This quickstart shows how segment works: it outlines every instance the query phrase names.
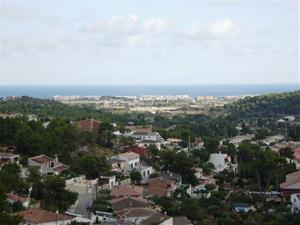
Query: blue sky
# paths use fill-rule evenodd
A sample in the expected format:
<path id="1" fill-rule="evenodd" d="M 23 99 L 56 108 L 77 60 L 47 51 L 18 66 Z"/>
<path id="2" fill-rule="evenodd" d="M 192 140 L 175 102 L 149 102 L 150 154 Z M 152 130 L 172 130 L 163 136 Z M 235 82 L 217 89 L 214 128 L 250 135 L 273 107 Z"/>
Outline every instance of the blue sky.
<path id="1" fill-rule="evenodd" d="M 73 84 L 172 84 L 269 83 L 299 83 L 299 0 L 274 1 L 266 0 L 228 0 L 218 1 L 214 0 L 158 1 L 51 1 L 9 1 L 1 0 L 0 34 L 1 38 L 0 85 L 29 84 Z"/>

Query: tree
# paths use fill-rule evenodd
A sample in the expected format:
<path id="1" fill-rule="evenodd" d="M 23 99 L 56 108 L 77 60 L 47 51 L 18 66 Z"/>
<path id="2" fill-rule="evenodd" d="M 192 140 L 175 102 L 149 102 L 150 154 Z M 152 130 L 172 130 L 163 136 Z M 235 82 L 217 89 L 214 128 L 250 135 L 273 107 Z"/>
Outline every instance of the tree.
<path id="1" fill-rule="evenodd" d="M 131 181 L 135 183 L 139 183 L 142 179 L 142 175 L 141 174 L 138 170 L 135 169 L 130 172 L 130 177 Z"/>
<path id="2" fill-rule="evenodd" d="M 77 160 L 72 162 L 75 164 L 74 167 L 79 174 L 81 174 L 80 173 L 85 175 L 87 179 L 95 179 L 99 177 L 100 173 L 105 173 L 108 171 L 108 167 L 106 163 L 106 158 L 104 157 L 92 155 L 84 155 L 79 158 L 76 158 Z M 78 160 L 80 161 L 78 163 L 77 159 Z"/>
<path id="3" fill-rule="evenodd" d="M 4 185 L 4 189 L 6 193 L 13 192 L 11 191 L 21 193 L 25 187 L 25 185 L 23 181 L 21 180 L 20 175 L 20 169 L 18 165 L 16 164 L 7 164 L 2 167 L 0 171 L 0 183 Z"/>
<path id="4" fill-rule="evenodd" d="M 39 171 L 38 167 L 30 167 L 28 168 L 29 174 L 27 180 L 32 183 L 37 183 L 41 182 L 42 177 Z"/>
<path id="5" fill-rule="evenodd" d="M 202 140 L 204 141 L 204 146 L 209 152 L 213 152 L 217 151 L 219 144 L 219 138 L 215 137 L 206 137 Z"/>
<path id="6" fill-rule="evenodd" d="M 207 184 L 206 183 L 205 188 L 207 191 L 211 191 L 215 189 L 217 187 L 213 184 Z"/>
<path id="7" fill-rule="evenodd" d="M 181 207 L 180 209 L 183 214 L 194 223 L 197 222 L 201 221 L 203 217 L 203 212 L 200 206 L 197 201 L 198 200 L 190 199 L 185 199 L 182 203 Z"/>
<path id="8" fill-rule="evenodd" d="M 42 208 L 54 211 L 58 210 L 60 211 L 64 211 L 68 209 L 70 205 L 74 204 L 77 199 L 78 194 L 74 192 L 69 191 L 65 189 L 65 181 L 62 177 L 56 176 L 47 176 L 44 182 L 43 197 L 41 203 Z"/>
<path id="9" fill-rule="evenodd" d="M 0 183 L 0 225 L 19 225 L 21 221 L 21 217 L 17 216 L 12 216 L 7 213 L 8 209 L 7 207 L 9 206 L 7 204 L 5 190 L 1 182 Z"/>
<path id="10" fill-rule="evenodd" d="M 293 150 L 289 147 L 285 147 L 287 148 L 280 149 L 280 155 L 281 155 L 287 158 L 293 159 L 294 157 Z"/>

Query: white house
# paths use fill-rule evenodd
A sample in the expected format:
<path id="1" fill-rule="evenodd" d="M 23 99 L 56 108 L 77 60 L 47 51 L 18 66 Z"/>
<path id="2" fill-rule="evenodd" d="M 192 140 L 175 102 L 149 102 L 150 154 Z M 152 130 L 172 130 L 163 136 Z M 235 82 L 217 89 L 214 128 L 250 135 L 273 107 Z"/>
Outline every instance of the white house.
<path id="1" fill-rule="evenodd" d="M 112 157 L 115 159 L 122 160 L 126 161 L 125 162 L 125 170 L 129 170 L 129 171 L 133 169 L 138 169 L 140 166 L 140 155 L 134 152 L 125 152 L 127 153 L 122 153 Z"/>
<path id="2" fill-rule="evenodd" d="M 58 157 L 56 155 L 55 159 L 53 159 L 47 156 L 43 155 L 39 155 L 28 159 L 28 166 L 34 166 L 39 167 L 39 171 L 43 174 L 56 175 L 60 174 L 61 172 L 69 168 L 70 167 L 58 161 Z"/>
<path id="3" fill-rule="evenodd" d="M 136 139 L 139 140 L 146 140 L 157 141 L 161 139 L 162 139 L 158 132 L 133 132 L 131 136 Z"/>
<path id="4" fill-rule="evenodd" d="M 138 147 L 147 148 L 152 145 L 156 146 L 156 147 L 159 151 L 161 148 L 161 143 L 162 143 L 161 141 L 149 140 L 142 140 L 137 142 Z"/>
<path id="5" fill-rule="evenodd" d="M 145 166 L 141 165 L 139 169 L 140 174 L 141 172 L 142 178 L 142 182 L 144 182 L 148 181 L 150 175 L 154 173 L 154 171 L 153 167 L 149 166 Z"/>
<path id="6" fill-rule="evenodd" d="M 2 166 L 6 164 L 11 163 L 19 164 L 19 155 L 13 154 L 14 153 L 4 152 L 0 152 L 0 166 Z"/>
<path id="7" fill-rule="evenodd" d="M 210 156 L 209 162 L 213 164 L 214 166 L 214 171 L 216 172 L 220 172 L 226 169 L 228 169 L 230 168 L 231 158 L 229 155 L 225 154 L 223 154 L 219 152 L 220 153 L 212 153 Z"/>
<path id="8" fill-rule="evenodd" d="M 292 204 L 291 208 L 291 212 L 294 213 L 300 213 L 300 193 L 294 193 L 296 194 L 292 194 L 290 198 L 291 204 Z"/>

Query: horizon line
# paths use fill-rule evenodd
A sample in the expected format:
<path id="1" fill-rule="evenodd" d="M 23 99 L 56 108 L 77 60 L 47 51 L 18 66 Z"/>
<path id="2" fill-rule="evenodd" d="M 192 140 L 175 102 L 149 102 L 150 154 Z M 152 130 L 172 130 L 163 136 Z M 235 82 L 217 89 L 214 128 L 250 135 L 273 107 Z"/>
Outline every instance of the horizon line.
<path id="1" fill-rule="evenodd" d="M 296 85 L 300 86 L 300 82 L 296 83 L 181 83 L 183 84 L 177 83 L 160 83 L 154 84 L 156 83 L 147 84 L 143 83 L 139 84 L 0 84 L 0 86 L 165 86 L 163 85 L 178 86 L 189 85 L 193 86 L 200 85 Z"/>

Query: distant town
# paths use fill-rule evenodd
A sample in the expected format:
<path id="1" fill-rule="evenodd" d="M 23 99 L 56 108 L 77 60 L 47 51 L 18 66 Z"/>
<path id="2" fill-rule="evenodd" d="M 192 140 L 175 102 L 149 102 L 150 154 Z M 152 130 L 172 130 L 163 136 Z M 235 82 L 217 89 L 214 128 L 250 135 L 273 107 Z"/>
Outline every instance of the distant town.
<path id="1" fill-rule="evenodd" d="M 143 95 L 141 96 L 55 96 L 51 99 L 67 104 L 72 105 L 86 105 L 93 106 L 97 109 L 105 109 L 116 112 L 147 112 L 154 113 L 159 112 L 175 114 L 208 114 L 209 110 L 213 107 L 222 107 L 226 104 L 234 102 L 244 98 L 253 96 L 255 95 L 229 96 L 220 97 L 208 96 L 202 96 L 192 97 L 188 95 Z"/>

